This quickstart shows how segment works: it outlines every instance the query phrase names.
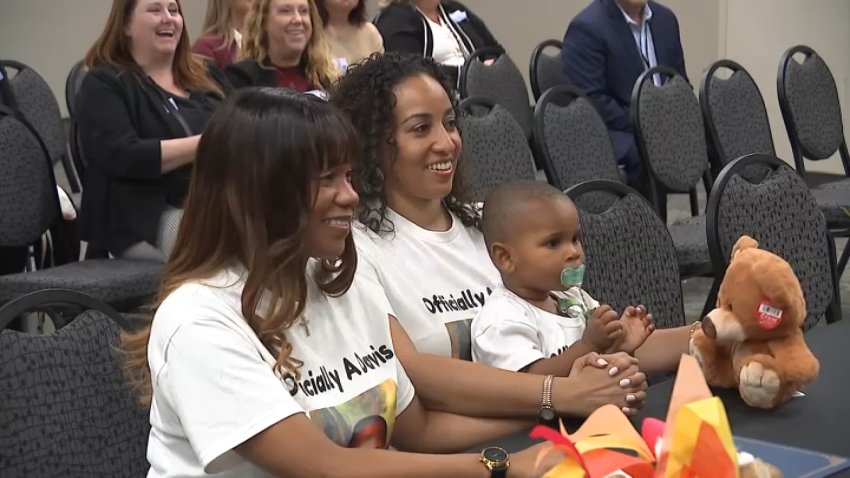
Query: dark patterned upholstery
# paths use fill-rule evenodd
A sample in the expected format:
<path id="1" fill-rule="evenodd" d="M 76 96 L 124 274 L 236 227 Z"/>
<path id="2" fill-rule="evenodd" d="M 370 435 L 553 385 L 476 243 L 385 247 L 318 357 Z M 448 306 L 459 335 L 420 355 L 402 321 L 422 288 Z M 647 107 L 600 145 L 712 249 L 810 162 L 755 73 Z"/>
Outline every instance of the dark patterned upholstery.
<path id="1" fill-rule="evenodd" d="M 149 431 L 148 410 L 138 405 L 134 395 L 124 382 L 117 348 L 119 328 L 108 316 L 96 311 L 86 311 L 65 327 L 49 335 L 32 335 L 6 330 L 0 333 L 0 459 L 0 469 L 5 477 L 138 477 L 147 474 L 146 447 Z"/>
<path id="2" fill-rule="evenodd" d="M 551 164 L 550 181 L 557 187 L 563 190 L 588 180 L 597 179 L 605 179 L 620 182 L 621 179 L 607 129 L 604 122 L 591 102 L 586 97 L 578 97 L 565 106 L 544 100 L 540 106 L 543 110 L 543 131 L 535 132 L 536 138 L 544 144 Z M 616 197 L 603 191 L 583 195 L 576 200 L 580 208 L 594 212 L 605 211 L 613 202 Z"/>
<path id="3" fill-rule="evenodd" d="M 755 153 L 774 154 L 774 148 L 769 120 L 766 113 L 764 101 L 757 85 L 747 71 L 742 69 L 734 72 L 727 80 L 712 74 L 706 86 L 709 118 L 716 134 L 718 159 L 721 167 L 744 155 Z M 754 165 L 742 172 L 742 176 L 757 182 L 762 180 L 767 171 L 761 165 Z"/>
<path id="4" fill-rule="evenodd" d="M 535 63 L 531 66 L 535 69 L 537 84 L 532 86 L 537 92 L 538 97 L 547 91 L 551 87 L 565 83 L 564 72 L 560 48 L 556 48 L 553 44 L 552 47 L 547 49 L 541 49 L 535 59 Z"/>
<path id="5" fill-rule="evenodd" d="M 27 245 L 37 240 L 60 216 L 55 181 L 51 174 L 49 163 L 31 131 L 15 118 L 10 116 L 0 116 L 0 179 L 0 246 Z M 59 288 L 79 291 L 95 297 L 121 310 L 129 310 L 151 300 L 158 290 L 162 265 L 138 261 L 101 259 L 70 263 L 38 271 L 0 276 L 0 304 L 27 293 L 47 288 Z"/>
<path id="6" fill-rule="evenodd" d="M 708 160 L 703 123 L 698 101 L 689 84 L 680 76 L 675 76 L 658 88 L 650 81 L 644 81 L 638 101 L 639 109 L 638 119 L 641 139 L 654 176 L 658 182 L 675 192 L 688 192 L 702 177 L 708 166 Z"/>
<path id="7" fill-rule="evenodd" d="M 793 121 L 802 152 L 805 157 L 816 160 L 829 158 L 836 152 L 844 139 L 841 111 L 837 90 L 833 76 L 824 61 L 815 52 L 800 64 L 791 57 L 785 66 L 785 95 L 790 115 Z"/>
<path id="8" fill-rule="evenodd" d="M 741 235 L 747 234 L 759 241 L 760 247 L 778 254 L 789 262 L 800 280 L 804 292 L 808 314 L 804 327 L 808 329 L 821 320 L 833 299 L 832 265 L 828 247 L 830 239 L 824 218 L 802 178 L 792 168 L 783 166 L 769 174 L 761 184 L 753 184 L 736 175 L 731 178 L 725 187 L 720 191 L 717 224 L 721 254 L 725 259 L 730 256 L 733 245 Z"/>
<path id="9" fill-rule="evenodd" d="M 518 180 L 534 180 L 536 171 L 532 154 L 524 134 L 510 113 L 503 107 L 497 104 L 486 114 L 482 116 L 467 114 L 462 116 L 461 122 L 464 144 L 464 155 L 467 171 L 471 178 L 471 195 L 477 201 L 483 200 L 491 188 L 507 181 Z"/>
<path id="10" fill-rule="evenodd" d="M 485 97 L 505 107 L 515 118 L 526 138 L 530 138 L 532 130 L 532 112 L 529 102 L 525 81 L 520 71 L 507 54 L 502 54 L 489 66 L 478 60 L 470 60 L 465 64 L 466 72 L 466 80 L 463 86 L 466 97 Z"/>
<path id="11" fill-rule="evenodd" d="M 635 192 L 616 202 L 611 209 L 599 214 L 580 211 L 583 240 L 587 268 L 584 287 L 597 301 L 609 304 L 620 312 L 629 305 L 645 304 L 652 314 L 658 327 L 665 328 L 685 325 L 681 284 L 675 249 L 665 226 L 649 204 Z"/>
<path id="12" fill-rule="evenodd" d="M 24 68 L 11 78 L 10 82 L 17 101 L 19 110 L 23 113 L 40 135 L 46 146 L 54 163 L 58 162 L 66 152 L 66 140 L 58 103 L 46 81 L 34 70 L 30 68 Z"/>
<path id="13" fill-rule="evenodd" d="M 69 289 L 85 293 L 111 305 L 120 310 L 128 310 L 152 300 L 157 293 L 163 265 L 155 262 L 115 259 L 91 259 L 79 262 L 74 262 L 57 267 L 30 272 L 0 276 L 0 304 L 27 293 L 50 288 Z"/>
<path id="14" fill-rule="evenodd" d="M 58 203 L 54 182 L 50 180 L 49 164 L 36 138 L 28 128 L 14 117 L 0 115 L 0 194 L 0 246 L 18 246 L 27 245 L 38 239 L 50 226 L 58 215 Z"/>
<path id="15" fill-rule="evenodd" d="M 675 246 L 677 259 L 680 267 L 680 273 L 684 276 L 705 272 L 710 262 L 710 257 L 706 237 L 706 217 L 703 215 L 675 221 L 667 227 Z"/>

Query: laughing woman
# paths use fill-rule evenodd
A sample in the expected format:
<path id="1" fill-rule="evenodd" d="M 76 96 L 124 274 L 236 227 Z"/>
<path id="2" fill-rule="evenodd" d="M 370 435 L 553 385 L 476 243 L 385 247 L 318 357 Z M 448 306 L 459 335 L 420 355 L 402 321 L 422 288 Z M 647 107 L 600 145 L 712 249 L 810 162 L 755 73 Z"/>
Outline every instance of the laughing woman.
<path id="1" fill-rule="evenodd" d="M 324 35 L 321 19 L 314 0 L 255 0 L 247 21 L 241 55 L 243 60 L 228 67 L 226 73 L 235 88 L 255 86 L 277 87 L 302 92 L 313 90 L 326 91 L 338 76 L 337 66 L 333 63 Z"/>
<path id="2" fill-rule="evenodd" d="M 146 402 L 151 402 L 151 427 L 147 457 L 151 465 L 148 477 L 318 477 L 540 477 L 552 461 L 534 471 L 538 449 L 520 451 L 509 458 L 501 449 L 488 449 L 489 462 L 483 463 L 477 454 L 451 454 L 517 429 L 516 421 L 478 418 L 429 410 L 419 399 L 390 332 L 390 309 L 378 284 L 359 274 L 349 226 L 359 198 L 350 185 L 350 162 L 357 154 L 357 133 L 341 112 L 311 95 L 267 88 L 234 93 L 212 120 L 201 141 L 183 221 L 166 270 L 156 313 L 149 327 L 123 337 L 127 371 Z M 588 367 L 576 369 L 576 380 L 608 376 L 607 372 Z M 453 395 L 451 382 L 444 382 L 429 393 Z"/>
<path id="3" fill-rule="evenodd" d="M 114 0 L 104 31 L 86 55 L 85 64 L 89 69 L 76 100 L 82 147 L 88 160 L 81 214 L 82 238 L 89 242 L 89 248 L 126 258 L 165 261 L 165 254 L 156 247 L 160 218 L 167 208 L 180 208 L 187 192 L 189 177 L 200 135 L 228 88 L 226 79 L 216 67 L 192 56 L 179 0 Z"/>

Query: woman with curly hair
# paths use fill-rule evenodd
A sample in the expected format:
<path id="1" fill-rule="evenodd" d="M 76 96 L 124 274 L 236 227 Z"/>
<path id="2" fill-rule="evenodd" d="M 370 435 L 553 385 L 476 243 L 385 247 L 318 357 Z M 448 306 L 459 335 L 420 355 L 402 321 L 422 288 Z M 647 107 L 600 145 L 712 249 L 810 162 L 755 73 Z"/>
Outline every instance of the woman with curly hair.
<path id="1" fill-rule="evenodd" d="M 453 381 L 422 380 L 409 372 L 390 329 L 390 308 L 379 286 L 359 272 L 350 227 L 358 197 L 350 183 L 351 160 L 357 156 L 357 133 L 341 112 L 311 95 L 270 88 L 244 90 L 231 96 L 215 115 L 200 142 L 184 216 L 166 271 L 155 316 L 149 326 L 123 337 L 127 372 L 150 405 L 149 477 L 361 477 L 539 477 L 562 458 L 554 455 L 537 467 L 538 446 L 510 456 L 499 449 L 488 448 L 488 457 L 501 456 L 501 468 L 488 467 L 477 454 L 453 454 L 529 425 L 518 420 L 472 418 L 467 414 L 441 412 L 419 400 L 420 393 L 443 396 L 451 403 L 462 399 Z M 606 371 L 586 366 L 564 381 L 565 397 L 619 388 Z M 491 378 L 519 375 L 467 363 Z M 532 396 L 540 394 L 533 377 L 518 377 Z M 322 416 L 345 417 L 320 423 Z"/>
<path id="2" fill-rule="evenodd" d="M 361 149 L 354 168 L 353 184 L 361 199 L 353 232 L 358 255 L 358 273 L 380 283 L 396 316 L 391 321 L 394 345 L 423 402 L 436 409 L 468 415 L 530 417 L 541 412 L 541 377 L 504 371 L 468 362 L 471 357 L 470 324 L 499 275 L 489 258 L 481 232 L 476 228 L 479 218 L 478 210 L 463 195 L 461 141 L 453 92 L 446 76 L 432 59 L 388 52 L 352 66 L 331 92 L 331 101 L 346 113 L 359 133 Z M 586 363 L 607 369 L 601 382 L 574 374 L 552 380 L 554 408 L 560 414 L 585 416 L 601 405 L 612 402 L 631 414 L 643 405 L 645 383 L 643 373 L 637 373 L 632 357 L 618 355 L 599 362 L 587 357 Z M 608 388 L 601 386 L 607 380 L 616 387 Z M 445 382 L 458 386 L 438 387 Z"/>
<path id="3" fill-rule="evenodd" d="M 374 267 L 402 324 L 420 351 L 470 360 L 469 324 L 489 293 L 488 288 L 500 278 L 487 253 L 483 237 L 477 226 L 479 215 L 475 206 L 465 199 L 463 186 L 462 145 L 452 87 L 438 65 L 431 59 L 388 53 L 353 67 L 334 89 L 332 101 L 347 113 L 362 135 L 363 151 L 356 169 L 354 184 L 363 201 L 357 216 L 363 227 L 358 229 L 358 246 L 363 261 Z"/>
<path id="4" fill-rule="evenodd" d="M 301 92 L 313 90 L 327 90 L 338 76 L 338 69 L 332 60 L 325 39 L 321 20 L 314 0 L 255 0 L 247 19 L 240 58 L 244 60 L 229 66 L 226 71 L 231 83 L 236 88 L 255 86 L 279 87 Z"/>

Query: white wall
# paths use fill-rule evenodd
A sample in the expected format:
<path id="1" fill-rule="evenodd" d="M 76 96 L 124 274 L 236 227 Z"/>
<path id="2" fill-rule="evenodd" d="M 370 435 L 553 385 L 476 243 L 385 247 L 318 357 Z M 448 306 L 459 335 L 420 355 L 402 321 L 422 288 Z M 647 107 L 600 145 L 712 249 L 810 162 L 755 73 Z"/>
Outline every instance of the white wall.
<path id="1" fill-rule="evenodd" d="M 0 58 L 17 60 L 34 68 L 47 80 L 59 102 L 63 116 L 67 115 L 64 95 L 65 79 L 72 66 L 81 59 L 102 31 L 111 6 L 110 0 L 0 0 Z M 183 0 L 183 8 L 187 27 L 191 38 L 195 38 L 202 25 L 206 0 Z"/>
<path id="2" fill-rule="evenodd" d="M 850 132 L 847 101 L 850 96 L 850 31 L 850 1 L 844 0 L 723 0 L 726 4 L 725 30 L 725 56 L 741 64 L 748 70 L 758 84 L 766 103 L 778 156 L 793 164 L 788 140 L 778 103 L 776 83 L 779 60 L 784 51 L 797 44 L 805 44 L 817 51 L 825 60 L 835 78 L 844 114 L 845 136 Z M 807 162 L 807 170 L 843 173 L 841 163 L 835 158 L 823 161 Z"/>

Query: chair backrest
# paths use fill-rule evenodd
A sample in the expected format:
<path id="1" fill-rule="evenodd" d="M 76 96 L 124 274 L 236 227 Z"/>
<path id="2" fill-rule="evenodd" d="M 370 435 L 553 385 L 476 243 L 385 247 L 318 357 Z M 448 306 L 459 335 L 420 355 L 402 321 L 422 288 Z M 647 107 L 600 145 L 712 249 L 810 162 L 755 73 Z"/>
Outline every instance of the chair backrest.
<path id="1" fill-rule="evenodd" d="M 647 201 L 638 193 L 622 183 L 604 180 L 596 180 L 583 183 L 567 190 L 566 194 L 574 200 L 587 193 L 602 191 L 616 195 L 618 199 L 609 209 L 599 213 L 593 213 L 580 209 L 581 232 L 587 270 L 583 287 L 598 301 L 609 304 L 620 312 L 630 305 L 644 304 L 652 314 L 657 325 L 666 328 L 685 325 L 683 298 L 676 252 L 667 228 Z"/>
<path id="2" fill-rule="evenodd" d="M 804 158 L 812 160 L 821 160 L 829 158 L 837 151 L 841 152 L 846 174 L 850 175 L 850 158 L 848 158 L 843 129 L 843 123 L 837 89 L 833 75 L 823 59 L 813 50 L 805 46 L 795 46 L 784 53 L 780 62 L 777 78 L 778 98 L 791 145 L 797 169 L 802 175 L 805 171 Z M 794 57 L 800 53 L 803 57 L 803 62 L 798 62 Z"/>
<path id="3" fill-rule="evenodd" d="M 75 119 L 75 100 L 87 72 L 83 61 L 81 60 L 74 65 L 70 71 L 66 79 L 65 94 L 66 105 L 69 115 L 72 120 Z"/>
<path id="4" fill-rule="evenodd" d="M 461 167 L 466 168 L 465 172 L 470 179 L 471 194 L 474 200 L 483 201 L 490 189 L 504 182 L 515 180 L 535 180 L 536 172 L 533 156 L 525 136 L 514 118 L 502 105 L 494 104 L 487 98 L 473 97 L 462 101 L 459 107 L 462 113 L 460 123 L 464 144 L 464 160 Z"/>
<path id="5" fill-rule="evenodd" d="M 503 49 L 495 47 L 486 47 L 476 50 L 466 61 L 462 69 L 459 83 L 461 96 L 465 98 L 478 96 L 489 98 L 495 103 L 501 105 L 513 115 L 527 139 L 531 137 L 532 129 L 532 114 L 525 82 L 520 71 Z M 494 59 L 493 63 L 489 65 L 484 64 L 483 59 Z"/>
<path id="6" fill-rule="evenodd" d="M 733 160 L 745 155 L 756 153 L 774 154 L 775 150 L 764 100 L 758 87 L 752 77 L 741 65 L 729 60 L 719 60 L 705 70 L 700 87 L 699 100 L 706 126 L 714 148 L 717 172 Z M 717 74 L 724 71 L 732 72 L 728 78 L 723 78 Z"/>
<path id="7" fill-rule="evenodd" d="M 537 102 L 534 112 L 535 129 L 533 135 L 536 149 L 545 169 L 550 182 L 557 188 L 563 190 L 588 180 L 605 179 L 619 182 L 621 179 L 607 128 L 591 99 L 578 89 L 567 85 L 557 85 L 547 90 Z M 604 193 L 584 194 L 579 200 L 579 208 L 599 212 L 609 208 L 616 196 Z"/>
<path id="8" fill-rule="evenodd" d="M 17 104 L 17 109 L 22 112 L 35 128 L 47 147 L 50 157 L 54 164 L 60 161 L 66 152 L 66 140 L 59 105 L 48 84 L 35 70 L 21 63 L 8 60 L 2 60 L 2 64 L 10 74 L 10 82 Z M 14 75 L 9 71 L 15 71 Z"/>
<path id="9" fill-rule="evenodd" d="M 17 110 L 17 104 L 14 98 L 9 79 L 8 74 L 0 61 L 0 105 L 4 105 L 14 110 Z"/>
<path id="10" fill-rule="evenodd" d="M 58 216 L 59 204 L 55 180 L 49 158 L 32 125 L 27 124 L 26 119 L 5 107 L 0 107 L 0 187 L 0 246 L 20 246 L 32 244 L 52 225 Z"/>
<path id="11" fill-rule="evenodd" d="M 562 42 L 559 40 L 551 39 L 542 42 L 535 47 L 531 55 L 529 69 L 529 76 L 533 97 L 536 102 L 548 89 L 565 83 L 563 67 L 563 63 L 561 55 Z"/>
<path id="12" fill-rule="evenodd" d="M 88 310 L 77 317 L 69 324 L 53 333 L 45 335 L 32 335 L 9 330 L 0 331 L 0 450 L 0 467 L 6 476 L 142 476 L 147 472 L 146 449 L 149 431 L 148 410 L 138 404 L 136 398 L 125 382 L 118 349 L 118 334 L 121 329 L 110 317 L 97 310 Z"/>
<path id="13" fill-rule="evenodd" d="M 808 187 L 798 173 L 781 160 L 772 155 L 754 154 L 733 161 L 719 175 L 712 189 L 707 208 L 707 223 L 708 245 L 717 281 L 721 280 L 730 260 L 732 247 L 740 236 L 746 234 L 757 240 L 761 248 L 775 253 L 789 262 L 801 282 L 805 297 L 808 315 L 804 328 L 810 328 L 824 317 L 830 322 L 840 318 L 840 311 L 837 307 L 837 278 L 834 245 L 828 232 L 826 221 Z M 770 172 L 758 183 L 749 182 L 739 173 L 754 164 L 769 168 Z M 710 297 L 707 306 L 713 306 L 717 297 Z"/>
<path id="14" fill-rule="evenodd" d="M 689 192 L 707 172 L 709 165 L 704 128 L 698 100 L 691 87 L 681 75 L 669 67 L 659 66 L 645 71 L 638 79 L 633 90 L 631 112 L 637 140 L 644 166 L 651 174 L 651 178 L 674 192 Z M 664 80 L 660 87 L 653 84 L 653 77 L 659 74 Z"/>

